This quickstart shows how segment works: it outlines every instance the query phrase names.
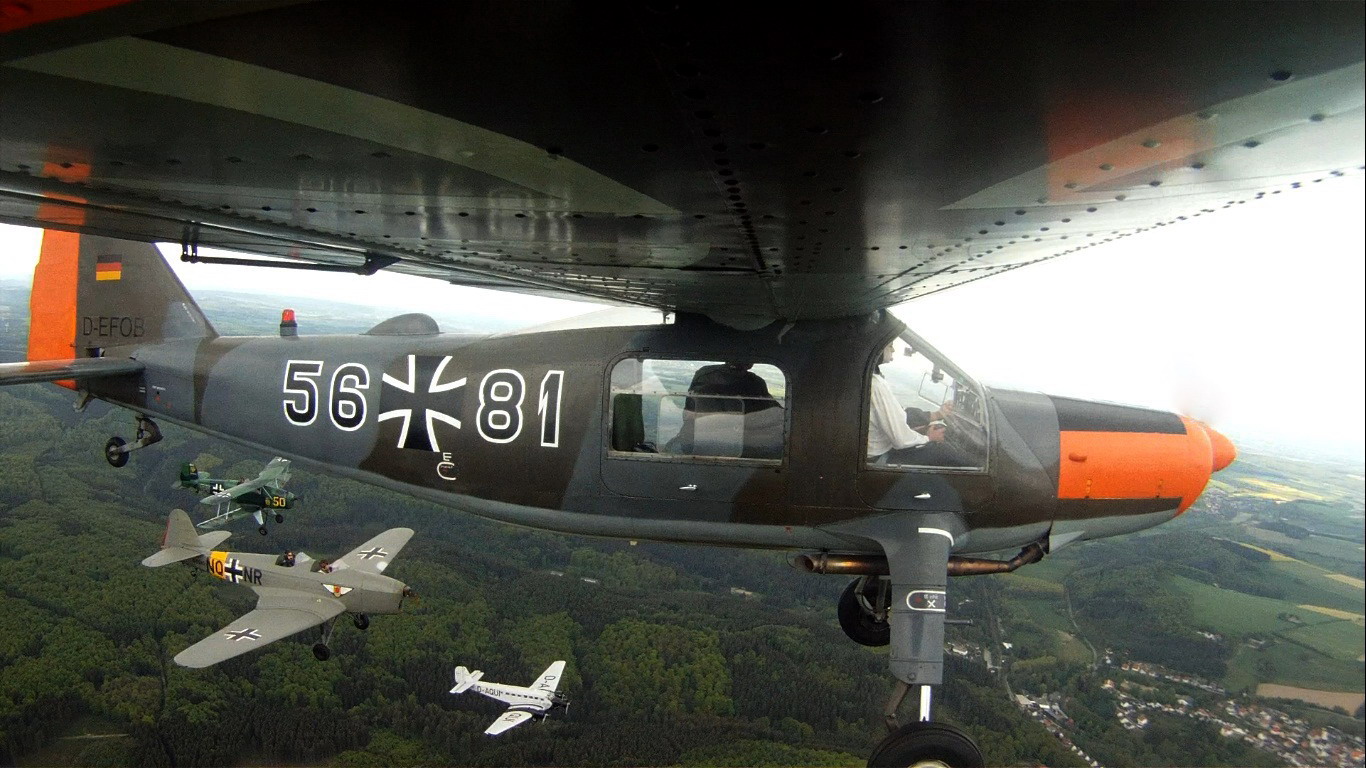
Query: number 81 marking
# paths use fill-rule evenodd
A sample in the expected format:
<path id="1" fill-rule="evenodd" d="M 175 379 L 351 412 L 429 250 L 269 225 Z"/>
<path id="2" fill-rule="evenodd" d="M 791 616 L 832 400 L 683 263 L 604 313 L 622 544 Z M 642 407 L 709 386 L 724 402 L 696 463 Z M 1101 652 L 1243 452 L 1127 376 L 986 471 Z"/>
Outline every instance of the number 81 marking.
<path id="1" fill-rule="evenodd" d="M 511 369 L 497 369 L 486 374 L 479 387 L 479 404 L 475 421 L 480 436 L 490 442 L 502 444 L 512 442 L 521 432 L 523 419 L 522 408 L 525 397 L 525 381 L 519 372 Z M 562 370 L 549 370 L 540 383 L 537 411 L 541 418 L 540 445 L 546 447 L 559 447 L 560 416 L 564 375 Z"/>

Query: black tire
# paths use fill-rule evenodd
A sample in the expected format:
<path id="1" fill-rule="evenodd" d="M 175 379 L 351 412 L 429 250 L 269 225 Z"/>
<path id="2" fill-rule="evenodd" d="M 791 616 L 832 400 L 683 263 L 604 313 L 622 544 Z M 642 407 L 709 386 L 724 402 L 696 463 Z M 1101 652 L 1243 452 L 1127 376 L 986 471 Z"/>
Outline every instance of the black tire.
<path id="1" fill-rule="evenodd" d="M 284 516 L 280 513 L 276 513 L 274 517 L 276 523 L 281 525 L 284 521 Z"/>
<path id="2" fill-rule="evenodd" d="M 268 528 L 263 525 L 257 529 L 260 535 L 264 536 L 268 534 Z"/>
<path id="3" fill-rule="evenodd" d="M 312 651 L 315 658 L 319 661 L 327 661 L 330 657 L 330 650 L 326 644 L 318 643 L 313 646 Z"/>
<path id="4" fill-rule="evenodd" d="M 868 647 L 882 647 L 890 644 L 890 625 L 884 621 L 878 621 L 864 610 L 859 601 L 857 591 L 863 579 L 856 579 L 847 586 L 838 601 L 837 614 L 840 625 L 847 636 L 855 642 Z"/>
<path id="5" fill-rule="evenodd" d="M 907 768 L 911 766 L 944 766 L 948 768 L 983 768 L 985 762 L 980 750 L 968 735 L 959 729 L 945 723 L 925 722 L 914 722 L 900 728 L 880 743 L 869 758 L 868 768 Z"/>
<path id="6" fill-rule="evenodd" d="M 119 468 L 125 466 L 128 462 L 130 453 L 118 451 L 127 444 L 122 438 L 115 436 L 109 439 L 105 445 L 105 457 L 108 463 L 115 468 Z"/>
<path id="7" fill-rule="evenodd" d="M 363 614 L 355 614 L 353 617 L 353 625 L 359 630 L 363 631 L 367 629 L 370 624 L 370 622 L 367 615 Z"/>

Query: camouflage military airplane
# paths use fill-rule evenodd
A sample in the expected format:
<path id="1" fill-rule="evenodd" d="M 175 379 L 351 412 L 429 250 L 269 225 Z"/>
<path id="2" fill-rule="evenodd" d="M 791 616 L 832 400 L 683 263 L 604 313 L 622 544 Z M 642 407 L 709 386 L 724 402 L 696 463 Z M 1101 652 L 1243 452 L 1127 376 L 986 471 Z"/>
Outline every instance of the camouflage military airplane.
<path id="1" fill-rule="evenodd" d="M 218 551 L 212 549 L 231 535 L 227 531 L 217 531 L 199 535 L 184 510 L 172 510 L 161 549 L 141 562 L 148 568 L 189 560 L 196 567 L 205 567 L 213 577 L 252 588 L 258 594 L 257 608 L 176 655 L 175 663 L 195 669 L 210 666 L 310 628 L 322 625 L 321 640 L 313 646 L 313 654 L 320 662 L 330 658 L 329 644 L 337 616 L 350 612 L 355 626 L 364 631 L 369 625 L 369 614 L 398 614 L 404 597 L 413 594 L 405 584 L 382 574 L 414 533 L 410 528 L 396 528 L 385 531 L 335 561 L 315 560 L 304 554 L 269 555 Z"/>
<path id="2" fill-rule="evenodd" d="M 260 535 L 268 534 L 263 509 L 273 510 L 276 523 L 284 523 L 283 510 L 292 508 L 297 495 L 282 489 L 290 477 L 289 460 L 275 456 L 254 479 L 231 480 L 211 477 L 197 469 L 194 463 L 183 463 L 175 487 L 181 487 L 208 494 L 200 503 L 204 505 L 212 505 L 217 509 L 214 516 L 197 524 L 202 528 L 215 528 L 250 514 L 257 522 Z M 123 463 L 109 462 L 115 466 L 122 466 L 128 453 L 120 453 Z"/>
<path id="3" fill-rule="evenodd" d="M 802 568 L 859 576 L 840 603 L 845 630 L 860 643 L 890 643 L 894 711 L 914 686 L 919 721 L 899 727 L 873 752 L 873 763 L 981 763 L 971 738 L 931 719 L 932 688 L 940 683 L 948 575 L 1010 570 L 1067 544 L 1156 526 L 1187 509 L 1235 450 L 1216 430 L 1177 414 L 985 387 L 885 311 L 889 306 L 1145 231 L 1362 171 L 1364 10 L 1362 3 L 841 3 L 838 7 L 604 2 L 381 4 L 267 2 L 210 4 L 78 0 L 15 6 L 0 18 L 0 220 L 47 228 L 33 285 L 29 362 L 0 369 L 0 382 L 51 381 L 133 411 L 140 434 L 122 455 L 154 445 L 159 419 L 492 519 L 575 534 L 795 550 Z M 306 337 L 287 317 L 277 337 L 221 338 L 149 244 L 178 241 L 184 262 L 213 262 L 201 246 L 283 258 L 228 262 L 373 274 L 383 270 L 533 294 L 567 295 L 665 310 L 673 322 L 479 336 L 441 333 L 426 315 L 399 316 L 355 337 Z M 961 319 L 1003 339 L 1011 322 L 985 307 Z M 1011 561 L 972 557 L 1019 546 Z"/>
<path id="4" fill-rule="evenodd" d="M 555 693 L 563 675 L 565 660 L 556 660 L 528 687 L 482 682 L 483 673 L 478 670 L 471 672 L 463 666 L 458 666 L 454 671 L 454 686 L 449 692 L 453 694 L 461 694 L 470 690 L 510 705 L 508 710 L 486 728 L 485 735 L 498 735 L 531 719 L 545 717 L 556 708 L 568 708 L 568 699 Z"/>

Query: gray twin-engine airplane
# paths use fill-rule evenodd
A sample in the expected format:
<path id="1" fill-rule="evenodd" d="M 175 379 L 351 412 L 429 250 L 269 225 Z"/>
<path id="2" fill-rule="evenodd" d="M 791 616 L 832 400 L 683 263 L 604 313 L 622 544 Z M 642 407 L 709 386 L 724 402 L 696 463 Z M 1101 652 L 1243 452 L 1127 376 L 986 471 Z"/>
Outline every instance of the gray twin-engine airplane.
<path id="1" fill-rule="evenodd" d="M 454 671 L 454 686 L 449 693 L 460 694 L 472 690 L 485 696 L 509 704 L 509 709 L 488 726 L 484 733 L 491 735 L 497 735 L 533 718 L 543 718 L 556 708 L 567 708 L 569 701 L 555 692 L 563 676 L 565 660 L 556 660 L 544 671 L 531 686 L 524 687 L 482 681 L 483 671 L 470 672 L 465 666 L 458 666 Z"/>
<path id="2" fill-rule="evenodd" d="M 232 534 L 224 530 L 198 535 L 186 512 L 178 509 L 171 511 L 161 549 L 141 562 L 147 567 L 157 567 L 188 560 L 196 567 L 205 567 L 212 576 L 230 583 L 250 587 L 258 596 L 257 608 L 174 656 L 175 663 L 195 668 L 210 666 L 310 628 L 322 626 L 321 638 L 313 647 L 314 657 L 323 662 L 330 657 L 329 643 L 337 617 L 349 612 L 357 629 L 367 629 L 370 615 L 399 613 L 404 597 L 413 594 L 404 583 L 382 574 L 414 533 L 410 528 L 391 528 L 335 561 L 315 560 L 301 553 L 295 556 L 227 552 L 212 549 Z"/>
<path id="3" fill-rule="evenodd" d="M 1112 241 L 1362 172 L 1365 36 L 1362 2 L 851 2 L 816 4 L 463 0 L 440 3 L 79 1 L 6 4 L 0 25 L 0 220 L 47 229 L 34 277 L 28 362 L 0 367 L 0 383 L 51 381 L 133 411 L 138 435 L 113 460 L 156 444 L 158 419 L 494 520 L 574 534 L 793 550 L 798 567 L 854 577 L 840 601 L 841 626 L 854 642 L 889 646 L 892 716 L 912 689 L 917 721 L 893 729 L 870 757 L 875 765 L 982 763 L 969 735 L 932 719 L 932 689 L 941 683 L 949 576 L 1010 571 L 1067 545 L 1155 526 L 1186 511 L 1236 450 L 1217 430 L 1180 414 L 984 386 L 886 311 L 894 305 L 1054 258 L 1091 258 Z M 668 321 L 484 335 L 442 333 L 429 316 L 409 313 L 350 337 L 307 336 L 287 316 L 275 336 L 220 337 L 151 244 L 179 243 L 183 262 L 252 264 L 266 274 L 398 272 L 472 286 L 657 309 Z M 1013 318 L 983 306 L 958 320 L 1011 344 Z M 279 260 L 207 255 L 210 246 Z M 1180 312 L 1180 303 L 1156 301 L 1152 313 Z M 1193 298 L 1174 274 L 1171 297 Z"/>

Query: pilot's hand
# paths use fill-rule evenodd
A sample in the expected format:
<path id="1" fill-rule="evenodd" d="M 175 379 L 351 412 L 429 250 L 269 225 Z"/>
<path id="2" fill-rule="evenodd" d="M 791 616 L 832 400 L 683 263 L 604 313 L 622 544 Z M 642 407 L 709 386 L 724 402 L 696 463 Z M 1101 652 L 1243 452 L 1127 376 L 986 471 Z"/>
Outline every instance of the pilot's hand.
<path id="1" fill-rule="evenodd" d="M 947 401 L 942 404 L 937 412 L 936 418 L 941 419 L 946 419 L 954 413 L 954 405 L 952 401 Z"/>

